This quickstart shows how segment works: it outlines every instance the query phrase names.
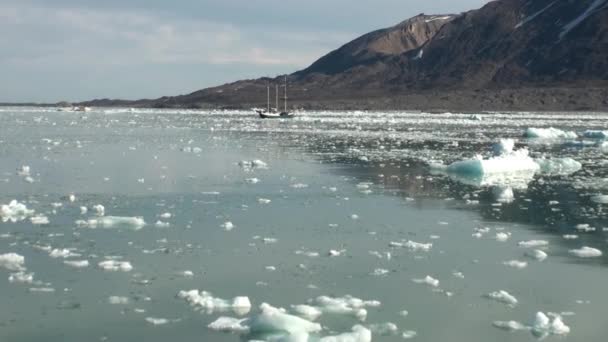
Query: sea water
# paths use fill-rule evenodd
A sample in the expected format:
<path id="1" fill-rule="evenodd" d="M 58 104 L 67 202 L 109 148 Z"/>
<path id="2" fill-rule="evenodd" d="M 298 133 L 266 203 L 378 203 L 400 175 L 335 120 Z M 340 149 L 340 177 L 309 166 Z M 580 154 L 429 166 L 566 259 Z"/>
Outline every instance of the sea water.
<path id="1" fill-rule="evenodd" d="M 606 113 L 483 113 L 474 115 L 391 112 L 305 112 L 290 120 L 260 120 L 251 112 L 227 111 L 96 109 L 90 112 L 60 112 L 47 108 L 0 108 L 0 341 L 240 341 L 244 340 L 327 341 L 332 340 L 377 341 L 530 341 L 541 338 L 605 342 L 606 338 L 607 221 L 608 172 L 604 136 L 585 132 L 606 130 Z M 433 167 L 472 160 L 505 160 L 511 151 L 524 151 L 527 165 L 541 165 L 522 173 L 494 165 L 490 175 L 477 168 L 473 175 L 438 171 Z M 530 130 L 549 134 L 526 135 Z"/>

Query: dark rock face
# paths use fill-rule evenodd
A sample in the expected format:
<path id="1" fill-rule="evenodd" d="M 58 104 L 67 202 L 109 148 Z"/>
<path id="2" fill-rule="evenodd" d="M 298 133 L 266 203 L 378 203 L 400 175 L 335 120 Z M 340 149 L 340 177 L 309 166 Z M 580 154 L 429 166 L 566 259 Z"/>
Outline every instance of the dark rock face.
<path id="1" fill-rule="evenodd" d="M 289 96 L 294 105 L 310 107 L 348 107 L 355 104 L 366 108 L 401 109 L 424 107 L 433 108 L 505 109 L 554 110 L 605 110 L 608 106 L 605 95 L 608 88 L 608 0 L 498 0 L 489 3 L 482 8 L 457 15 L 432 16 L 418 15 L 395 26 L 366 34 L 327 54 L 308 67 L 289 76 Z M 283 75 L 274 79 L 246 80 L 198 91 L 187 95 L 140 101 L 135 105 L 163 107 L 237 107 L 244 108 L 265 104 L 266 84 L 283 83 Z M 535 93 L 548 100 L 537 101 L 529 95 Z"/>

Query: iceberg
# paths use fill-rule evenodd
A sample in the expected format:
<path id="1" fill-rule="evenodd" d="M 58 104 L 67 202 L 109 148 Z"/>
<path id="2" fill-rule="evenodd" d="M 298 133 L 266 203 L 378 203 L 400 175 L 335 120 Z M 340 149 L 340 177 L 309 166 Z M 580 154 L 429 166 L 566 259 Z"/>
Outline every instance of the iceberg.
<path id="1" fill-rule="evenodd" d="M 562 139 L 575 139 L 578 137 L 576 133 L 571 131 L 565 131 L 551 127 L 549 128 L 528 128 L 524 133 L 524 137 L 528 138 L 537 139 L 555 140 Z"/>
<path id="2" fill-rule="evenodd" d="M 574 173 L 578 171 L 582 168 L 582 164 L 570 158 L 553 158 L 549 159 L 542 158 L 534 160 L 539 166 L 542 173 L 550 175 L 568 175 Z"/>
<path id="3" fill-rule="evenodd" d="M 13 223 L 21 221 L 28 217 L 33 215 L 34 211 L 27 208 L 25 204 L 21 203 L 16 200 L 12 200 L 8 205 L 4 205 L 4 204 L 0 206 L 0 217 L 3 223 L 9 221 Z"/>
<path id="4" fill-rule="evenodd" d="M 583 132 L 583 136 L 586 138 L 602 140 L 604 140 L 608 138 L 608 131 L 594 130 L 587 130 Z"/>

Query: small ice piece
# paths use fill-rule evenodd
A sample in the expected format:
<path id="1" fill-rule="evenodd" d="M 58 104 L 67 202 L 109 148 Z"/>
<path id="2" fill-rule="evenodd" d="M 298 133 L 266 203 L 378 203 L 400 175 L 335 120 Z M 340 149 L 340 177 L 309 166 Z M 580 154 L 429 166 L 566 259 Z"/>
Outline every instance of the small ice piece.
<path id="1" fill-rule="evenodd" d="M 552 175 L 569 175 L 578 171 L 582 168 L 582 164 L 579 162 L 570 158 L 553 158 L 549 159 L 542 158 L 533 160 L 539 165 L 541 173 Z"/>
<path id="2" fill-rule="evenodd" d="M 592 202 L 600 204 L 608 204 L 608 195 L 595 195 L 590 198 Z"/>
<path id="3" fill-rule="evenodd" d="M 92 208 L 97 216 L 104 216 L 105 214 L 105 207 L 103 205 L 99 204 L 95 205 Z M 82 209 L 81 210 L 82 212 Z"/>
<path id="4" fill-rule="evenodd" d="M 220 298 L 213 297 L 211 293 L 194 289 L 189 291 L 180 291 L 177 296 L 187 301 L 191 306 L 203 309 L 210 314 L 216 311 L 223 312 L 231 310 L 238 314 L 247 314 L 251 308 L 251 304 L 249 298 L 244 296 L 237 296 L 230 301 Z"/>
<path id="5" fill-rule="evenodd" d="M 65 264 L 72 267 L 77 268 L 85 268 L 89 266 L 89 264 L 88 260 L 68 260 L 64 261 L 64 265 Z"/>
<path id="6" fill-rule="evenodd" d="M 515 199 L 514 193 L 512 188 L 508 186 L 497 186 L 492 188 L 492 192 L 497 203 L 512 203 Z"/>
<path id="7" fill-rule="evenodd" d="M 108 303 L 114 305 L 125 305 L 129 303 L 129 299 L 128 297 L 116 296 L 110 296 L 108 299 Z"/>
<path id="8" fill-rule="evenodd" d="M 530 328 L 519 322 L 511 320 L 512 321 L 494 321 L 492 325 L 497 328 L 504 330 L 510 331 L 527 330 Z"/>
<path id="9" fill-rule="evenodd" d="M 194 273 L 193 272 L 189 270 L 186 270 L 182 272 L 181 271 L 181 275 L 185 277 L 193 277 L 194 275 Z"/>
<path id="10" fill-rule="evenodd" d="M 247 325 L 248 319 L 239 319 L 231 317 L 220 317 L 214 321 L 207 326 L 211 330 L 223 332 L 228 332 L 244 334 L 249 332 L 249 326 Z"/>
<path id="11" fill-rule="evenodd" d="M 569 333 L 570 329 L 563 321 L 559 315 L 553 315 L 554 317 L 552 321 L 547 315 L 542 312 L 537 312 L 534 323 L 532 327 L 532 331 L 534 335 L 542 338 L 552 334 L 555 335 L 565 335 Z"/>
<path id="12" fill-rule="evenodd" d="M 584 232 L 591 232 L 596 231 L 596 228 L 594 227 L 592 227 L 588 224 L 577 224 L 575 228 L 576 230 Z"/>
<path id="13" fill-rule="evenodd" d="M 416 337 L 417 333 L 416 331 L 410 330 L 405 330 L 404 332 L 403 330 L 401 337 L 404 339 L 411 339 L 415 337 Z"/>
<path id="14" fill-rule="evenodd" d="M 245 179 L 245 182 L 251 184 L 256 184 L 260 181 L 259 179 L 254 177 L 255 178 L 249 178 Z"/>
<path id="15" fill-rule="evenodd" d="M 411 280 L 415 283 L 421 284 L 425 284 L 434 287 L 438 287 L 439 285 L 439 280 L 436 279 L 428 275 L 424 278 L 416 278 Z"/>
<path id="16" fill-rule="evenodd" d="M 344 333 L 338 335 L 322 337 L 319 342 L 372 342 L 372 334 L 370 330 L 360 325 L 356 325 L 352 327 L 352 332 Z"/>
<path id="17" fill-rule="evenodd" d="M 579 249 L 573 249 L 569 250 L 569 253 L 577 257 L 582 258 L 590 258 L 601 257 L 603 254 L 601 250 L 594 248 L 585 246 Z"/>
<path id="18" fill-rule="evenodd" d="M 13 223 L 21 221 L 28 217 L 34 215 L 34 210 L 27 209 L 26 204 L 20 203 L 16 200 L 12 200 L 8 205 L 4 205 L 4 204 L 0 206 L 0 219 L 4 222 L 9 221 Z"/>
<path id="19" fill-rule="evenodd" d="M 356 220 L 360 218 L 359 217 L 357 214 L 352 214 L 351 217 L 352 220 Z"/>
<path id="20" fill-rule="evenodd" d="M 500 232 L 496 234 L 496 240 L 500 242 L 504 242 L 508 240 L 509 239 L 511 235 L 510 233 Z"/>
<path id="21" fill-rule="evenodd" d="M 297 315 L 310 321 L 314 321 L 319 317 L 322 315 L 322 311 L 318 308 L 313 306 L 302 304 L 300 305 L 293 305 L 291 306 L 292 312 L 293 312 Z"/>
<path id="22" fill-rule="evenodd" d="M 29 288 L 30 293 L 31 292 L 44 293 L 51 293 L 55 292 L 55 290 L 54 288 L 46 287 L 40 287 L 36 288 Z"/>
<path id="23" fill-rule="evenodd" d="M 35 225 L 46 225 L 50 223 L 50 222 L 47 216 L 45 216 L 40 214 L 32 217 L 30 217 L 30 219 L 31 223 Z"/>
<path id="24" fill-rule="evenodd" d="M 300 336 L 304 334 L 320 332 L 322 328 L 320 324 L 309 321 L 299 317 L 287 314 L 283 310 L 273 307 L 266 303 L 264 303 L 259 306 L 261 312 L 257 315 L 249 319 L 250 332 L 255 333 L 286 333 L 293 336 Z"/>
<path id="25" fill-rule="evenodd" d="M 408 240 L 403 246 L 411 251 L 416 252 L 421 251 L 425 252 L 429 252 L 431 249 L 433 245 L 432 243 L 419 243 L 414 241 Z"/>
<path id="26" fill-rule="evenodd" d="M 328 251 L 327 255 L 331 257 L 336 257 L 342 255 L 347 250 L 332 250 L 334 249 Z"/>
<path id="27" fill-rule="evenodd" d="M 24 165 L 19 169 L 17 170 L 17 174 L 20 176 L 27 177 L 25 176 L 30 176 L 30 172 L 31 172 L 30 166 Z"/>
<path id="28" fill-rule="evenodd" d="M 88 211 L 88 208 L 86 206 L 82 206 L 81 205 L 80 210 L 81 215 L 85 215 Z"/>
<path id="29" fill-rule="evenodd" d="M 68 249 L 54 249 L 49 252 L 49 256 L 52 258 L 63 258 L 76 257 L 81 255 L 74 253 Z"/>
<path id="30" fill-rule="evenodd" d="M 145 184 L 145 179 L 144 178 L 141 178 L 137 179 L 138 182 L 143 184 L 144 182 Z"/>
<path id="31" fill-rule="evenodd" d="M 34 275 L 33 273 L 26 273 L 22 271 L 23 272 L 11 273 L 9 277 L 9 282 L 12 283 L 32 284 Z"/>
<path id="32" fill-rule="evenodd" d="M 318 308 L 324 313 L 347 315 L 353 316 L 362 321 L 366 320 L 367 314 L 365 307 L 378 307 L 381 303 L 376 300 L 364 300 L 347 295 L 343 297 L 320 296 L 313 300 L 308 301 L 316 303 Z"/>
<path id="33" fill-rule="evenodd" d="M 307 188 L 308 186 L 308 184 L 300 183 L 294 183 L 296 184 L 292 184 L 289 186 L 295 189 L 300 189 Z"/>
<path id="34" fill-rule="evenodd" d="M 227 221 L 220 226 L 226 230 L 226 231 L 230 231 L 235 227 L 233 223 L 231 221 Z"/>
<path id="35" fill-rule="evenodd" d="M 380 268 L 376 268 L 371 274 L 371 275 L 376 276 L 383 276 L 389 273 L 389 270 Z"/>
<path id="36" fill-rule="evenodd" d="M 267 266 L 266 265 L 265 270 L 272 272 L 272 271 L 276 271 L 276 267 L 274 266 Z"/>
<path id="37" fill-rule="evenodd" d="M 518 246 L 526 248 L 533 248 L 547 246 L 549 245 L 549 242 L 545 240 L 530 240 L 526 241 L 522 241 L 518 242 Z"/>
<path id="38" fill-rule="evenodd" d="M 503 265 L 515 268 L 520 269 L 526 268 L 528 264 L 524 261 L 514 260 L 511 260 L 503 262 Z"/>
<path id="39" fill-rule="evenodd" d="M 574 240 L 579 238 L 579 236 L 575 234 L 566 234 L 562 235 L 563 238 L 567 240 Z"/>
<path id="40" fill-rule="evenodd" d="M 0 254 L 0 268 L 6 269 L 10 271 L 24 271 L 25 269 L 24 264 L 25 258 L 21 255 L 13 253 Z"/>
<path id="41" fill-rule="evenodd" d="M 147 317 L 145 318 L 146 322 L 147 322 L 155 326 L 162 325 L 169 323 L 169 320 L 164 318 L 157 318 L 151 317 Z"/>
<path id="42" fill-rule="evenodd" d="M 76 201 L 76 196 L 74 194 L 70 194 L 68 197 L 68 200 L 73 203 L 74 202 Z"/>
<path id="43" fill-rule="evenodd" d="M 161 218 L 164 219 L 170 219 L 172 216 L 172 214 L 168 212 L 166 212 L 158 216 Z"/>
<path id="44" fill-rule="evenodd" d="M 496 156 L 497 155 L 508 154 L 512 152 L 513 152 L 515 145 L 515 141 L 512 139 L 501 139 L 499 142 L 493 145 L 493 150 Z"/>
<path id="45" fill-rule="evenodd" d="M 542 261 L 546 259 L 548 255 L 547 254 L 547 253 L 543 251 L 538 249 L 533 249 L 535 250 L 527 251 L 526 251 L 525 255 L 531 258 L 535 259 L 539 261 Z"/>
<path id="46" fill-rule="evenodd" d="M 490 293 L 486 295 L 487 298 L 506 304 L 510 306 L 515 306 L 518 302 L 518 301 L 514 296 L 503 290 L 498 290 L 500 291 L 495 291 Z"/>
<path id="47" fill-rule="evenodd" d="M 170 223 L 169 222 L 165 222 L 158 220 L 157 221 L 155 224 L 156 227 L 161 228 L 166 228 L 170 227 Z"/>
<path id="48" fill-rule="evenodd" d="M 133 268 L 130 262 L 114 260 L 104 260 L 106 261 L 99 262 L 98 265 L 101 268 L 107 271 L 117 271 L 128 272 L 132 270 Z"/>
<path id="49" fill-rule="evenodd" d="M 271 203 L 271 200 L 270 199 L 262 198 L 258 198 L 258 203 L 263 204 L 267 204 Z"/>
<path id="50" fill-rule="evenodd" d="M 571 131 L 565 131 L 551 127 L 549 128 L 529 128 L 524 132 L 524 137 L 534 139 L 544 139 L 548 140 L 565 139 L 575 139 L 578 137 L 576 133 Z"/>
<path id="51" fill-rule="evenodd" d="M 455 271 L 451 274 L 455 277 L 462 279 L 466 278 L 465 277 L 463 273 L 458 271 Z"/>
<path id="52" fill-rule="evenodd" d="M 595 139 L 601 140 L 608 139 L 608 131 L 594 130 L 587 130 L 583 132 L 583 136 L 586 138 Z"/>
<path id="53" fill-rule="evenodd" d="M 124 228 L 136 230 L 143 228 L 146 224 L 142 217 L 132 217 L 110 216 L 102 216 L 97 218 L 92 218 L 86 221 L 82 220 L 76 221 L 77 225 L 83 227 L 87 227 L 92 229 L 101 228 L 109 229 L 118 228 Z"/>
<path id="54" fill-rule="evenodd" d="M 397 325 L 391 322 L 387 322 L 385 323 L 375 324 L 371 324 L 369 327 L 371 331 L 375 334 L 382 336 L 389 336 L 394 335 L 398 332 L 398 328 Z"/>

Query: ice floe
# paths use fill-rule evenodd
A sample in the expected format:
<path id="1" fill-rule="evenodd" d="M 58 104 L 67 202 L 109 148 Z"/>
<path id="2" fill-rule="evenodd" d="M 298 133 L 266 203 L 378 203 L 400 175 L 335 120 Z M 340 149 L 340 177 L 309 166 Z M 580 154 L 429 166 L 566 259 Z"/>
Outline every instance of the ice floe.
<path id="1" fill-rule="evenodd" d="M 87 260 L 65 260 L 64 263 L 65 264 L 72 267 L 77 268 L 85 268 L 89 266 L 89 261 Z"/>
<path id="2" fill-rule="evenodd" d="M 535 335 L 540 337 L 544 337 L 548 335 L 565 335 L 569 333 L 570 329 L 562 320 L 561 316 L 557 315 L 550 315 L 554 317 L 552 319 L 542 312 L 537 312 L 534 322 L 532 326 L 532 331 Z"/>
<path id="3" fill-rule="evenodd" d="M 24 271 L 25 269 L 24 265 L 25 259 L 23 256 L 16 253 L 8 253 L 0 255 L 0 268 L 6 269 L 10 271 Z"/>
<path id="4" fill-rule="evenodd" d="M 518 300 L 512 295 L 506 291 L 502 290 L 498 290 L 500 291 L 495 291 L 487 294 L 486 297 L 493 300 L 506 304 L 510 306 L 515 306 L 518 302 Z"/>
<path id="5" fill-rule="evenodd" d="M 129 299 L 128 297 L 118 296 L 112 296 L 108 297 L 108 302 L 109 304 L 118 305 L 124 305 L 129 304 Z"/>
<path id="6" fill-rule="evenodd" d="M 428 275 L 426 277 L 422 278 L 416 278 L 411 280 L 415 283 L 422 284 L 423 284 L 434 287 L 438 287 L 439 285 L 439 280 L 436 279 Z"/>
<path id="7" fill-rule="evenodd" d="M 0 219 L 4 222 L 9 221 L 13 223 L 21 221 L 34 214 L 34 210 L 28 209 L 25 204 L 21 203 L 16 200 L 12 200 L 9 204 L 5 205 L 4 204 L 0 206 Z"/>
<path id="8" fill-rule="evenodd" d="M 565 131 L 551 127 L 549 128 L 528 128 L 524 133 L 524 137 L 528 138 L 553 140 L 558 139 L 575 139 L 578 137 L 576 133 L 571 131 Z"/>
<path id="9" fill-rule="evenodd" d="M 235 297 L 231 300 L 222 299 L 222 298 L 215 297 L 209 292 L 194 289 L 187 291 L 180 291 L 177 296 L 185 300 L 193 307 L 204 310 L 207 313 L 231 311 L 231 310 L 240 315 L 248 313 L 251 308 L 251 304 L 249 298 L 244 296 L 239 296 Z"/>
<path id="10" fill-rule="evenodd" d="M 515 268 L 520 269 L 526 268 L 528 265 L 529 264 L 525 261 L 514 260 L 511 260 L 503 262 L 503 265 Z"/>
<path id="11" fill-rule="evenodd" d="M 45 216 L 40 214 L 35 216 L 30 217 L 30 220 L 32 224 L 37 225 L 48 225 L 50 222 L 47 216 Z"/>
<path id="12" fill-rule="evenodd" d="M 144 227 L 146 223 L 142 217 L 132 217 L 110 216 L 102 216 L 97 218 L 91 218 L 87 220 L 77 220 L 76 223 L 79 227 L 87 227 L 92 229 L 99 228 L 111 229 L 116 228 L 124 228 L 129 229 L 138 230 Z"/>
<path id="13" fill-rule="evenodd" d="M 128 272 L 132 270 L 133 268 L 130 262 L 125 261 L 111 260 L 104 260 L 106 261 L 99 262 L 98 265 L 101 269 L 108 271 L 117 271 Z"/>
<path id="14" fill-rule="evenodd" d="M 539 261 L 543 261 L 544 260 L 548 257 L 547 253 L 541 250 L 537 249 L 532 249 L 534 250 L 527 251 L 526 250 L 525 255 L 531 258 L 535 259 Z"/>
<path id="15" fill-rule="evenodd" d="M 545 240 L 529 240 L 527 241 L 522 241 L 518 242 L 518 246 L 526 248 L 535 248 L 539 247 L 548 246 L 549 244 L 549 242 Z"/>
<path id="16" fill-rule="evenodd" d="M 573 249 L 569 250 L 569 253 L 577 257 L 582 258 L 590 258 L 601 257 L 603 254 L 601 250 L 594 248 L 586 246 L 585 246 L 578 249 Z"/>

